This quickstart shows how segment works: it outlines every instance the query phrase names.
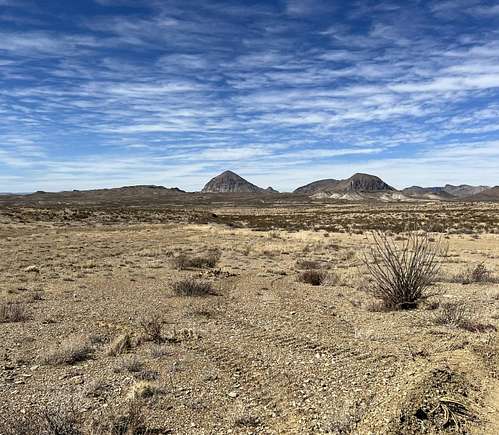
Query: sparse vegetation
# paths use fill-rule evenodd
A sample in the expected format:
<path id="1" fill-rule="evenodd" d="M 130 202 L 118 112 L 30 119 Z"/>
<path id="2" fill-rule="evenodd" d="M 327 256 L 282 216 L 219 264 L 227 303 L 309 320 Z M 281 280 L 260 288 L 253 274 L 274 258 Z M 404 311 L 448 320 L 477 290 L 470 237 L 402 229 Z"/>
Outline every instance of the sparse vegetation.
<path id="1" fill-rule="evenodd" d="M 320 270 L 306 270 L 299 274 L 298 279 L 299 281 L 316 286 L 322 285 L 322 284 L 326 283 L 329 277 L 328 273 L 324 271 Z"/>
<path id="2" fill-rule="evenodd" d="M 434 242 L 430 242 L 428 233 L 410 232 L 400 244 L 396 243 L 393 238 L 380 231 L 372 232 L 372 244 L 364 257 L 364 264 L 369 273 L 372 283 L 368 291 L 381 300 L 386 308 L 393 309 L 401 309 L 414 308 L 423 299 L 428 296 L 426 291 L 432 284 L 437 275 L 439 268 L 439 257 L 446 251 L 440 239 Z"/>
<path id="3" fill-rule="evenodd" d="M 89 431 L 89 435 L 146 435 L 151 433 L 147 427 L 147 419 L 142 409 L 141 402 L 136 400 L 131 400 L 129 403 L 128 410 L 124 413 L 114 413 L 111 411 L 106 414 L 100 415 L 92 421 Z"/>
<path id="4" fill-rule="evenodd" d="M 132 347 L 132 338 L 129 333 L 125 333 L 116 337 L 110 344 L 107 350 L 107 354 L 111 356 L 115 356 L 120 355 L 129 351 Z"/>
<path id="5" fill-rule="evenodd" d="M 217 250 L 211 250 L 205 254 L 196 256 L 190 256 L 186 254 L 181 254 L 173 258 L 172 260 L 174 267 L 180 270 L 184 270 L 196 268 L 212 268 L 216 266 L 219 261 L 221 257 L 221 252 Z"/>
<path id="6" fill-rule="evenodd" d="M 27 413 L 13 412 L 8 414 L 0 415 L 0 434 L 5 435 L 83 435 L 84 433 L 81 427 L 80 417 L 73 406 L 64 406 L 44 407 L 40 409 L 30 409 Z"/>
<path id="7" fill-rule="evenodd" d="M 474 268 L 469 268 L 465 271 L 458 274 L 451 280 L 454 282 L 458 282 L 463 284 L 482 283 L 493 283 L 499 281 L 492 275 L 491 271 L 487 269 L 484 263 L 478 263 Z"/>
<path id="8" fill-rule="evenodd" d="M 71 365 L 88 359 L 92 353 L 92 348 L 88 340 L 82 337 L 72 338 L 64 341 L 59 345 L 48 351 L 46 354 L 42 355 L 41 359 L 43 363 L 53 365 L 65 365 L 63 364 Z"/>
<path id="9" fill-rule="evenodd" d="M 212 285 L 209 281 L 204 281 L 198 280 L 191 278 L 187 278 L 174 283 L 172 287 L 173 291 L 176 295 L 183 296 L 206 296 L 214 293 L 214 289 Z"/>
<path id="10" fill-rule="evenodd" d="M 155 315 L 151 316 L 141 320 L 140 323 L 142 329 L 142 333 L 143 333 L 142 337 L 144 341 L 151 341 L 158 344 L 162 342 L 162 323 L 160 318 Z"/>
<path id="11" fill-rule="evenodd" d="M 27 315 L 26 310 L 24 305 L 20 303 L 2 303 L 0 306 L 0 323 L 8 323 L 23 322 L 27 319 Z"/>
<path id="12" fill-rule="evenodd" d="M 135 400 L 153 397 L 155 395 L 160 393 L 161 389 L 155 384 L 149 381 L 139 381 L 132 386 L 128 394 L 128 400 Z"/>
<path id="13" fill-rule="evenodd" d="M 461 303 L 446 303 L 441 306 L 441 310 L 435 319 L 435 324 L 458 328 L 466 330 L 470 332 L 483 332 L 496 331 L 496 327 L 494 325 L 481 323 L 476 320 L 475 317 L 465 305 Z"/>

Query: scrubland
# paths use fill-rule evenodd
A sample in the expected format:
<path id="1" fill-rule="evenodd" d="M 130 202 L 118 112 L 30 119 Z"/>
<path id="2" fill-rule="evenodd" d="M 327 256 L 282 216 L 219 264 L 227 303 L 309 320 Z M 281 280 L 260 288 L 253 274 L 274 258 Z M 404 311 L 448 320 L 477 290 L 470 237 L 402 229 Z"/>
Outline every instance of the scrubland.
<path id="1" fill-rule="evenodd" d="M 497 331 L 499 320 L 499 206 L 491 204 L 330 204 L 245 206 L 230 204 L 161 208 L 3 207 L 0 211 L 0 434 L 42 433 L 91 434 L 171 433 L 176 434 L 340 434 L 499 433 L 499 367 Z M 380 230 L 397 245 L 403 244 L 416 224 L 431 242 L 446 245 L 437 258 L 439 269 L 421 298 L 412 306 L 388 306 L 372 292 L 375 285 L 364 260 L 374 242 L 372 230 Z"/>

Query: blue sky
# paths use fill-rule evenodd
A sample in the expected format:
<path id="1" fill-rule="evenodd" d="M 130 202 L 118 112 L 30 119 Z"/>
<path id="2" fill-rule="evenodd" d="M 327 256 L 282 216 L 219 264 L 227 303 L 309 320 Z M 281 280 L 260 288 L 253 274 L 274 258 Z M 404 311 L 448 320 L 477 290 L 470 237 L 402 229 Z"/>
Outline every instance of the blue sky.
<path id="1" fill-rule="evenodd" d="M 345 178 L 356 172 L 374 173 L 396 187 L 450 183 L 499 184 L 499 2 L 474 0 L 435 1 L 413 0 L 398 1 L 278 0 L 272 1 L 202 0 L 74 0 L 68 1 L 0 0 L 0 191 L 63 190 L 141 184 L 158 184 L 195 190 L 223 169 L 231 169 L 258 184 L 288 190 L 320 178 Z"/>

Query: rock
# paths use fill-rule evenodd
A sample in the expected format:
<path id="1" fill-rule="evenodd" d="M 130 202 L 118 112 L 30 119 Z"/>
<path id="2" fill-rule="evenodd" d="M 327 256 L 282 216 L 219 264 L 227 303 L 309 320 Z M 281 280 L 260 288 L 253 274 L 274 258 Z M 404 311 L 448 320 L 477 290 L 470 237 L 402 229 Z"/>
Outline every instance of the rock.
<path id="1" fill-rule="evenodd" d="M 230 393 L 229 391 L 228 396 L 232 398 L 236 398 L 238 395 L 238 393 L 234 391 L 231 392 Z"/>

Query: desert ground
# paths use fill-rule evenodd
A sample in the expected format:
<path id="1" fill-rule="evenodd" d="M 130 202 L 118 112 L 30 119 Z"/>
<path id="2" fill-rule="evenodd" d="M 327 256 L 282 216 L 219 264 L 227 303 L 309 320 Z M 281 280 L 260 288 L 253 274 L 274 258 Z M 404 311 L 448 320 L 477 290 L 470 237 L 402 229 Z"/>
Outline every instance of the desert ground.
<path id="1" fill-rule="evenodd" d="M 29 433 L 47 414 L 72 433 L 271 434 L 340 434 L 499 433 L 499 366 L 497 329 L 499 321 L 499 205 L 491 203 L 351 204 L 198 204 L 157 207 L 96 207 L 5 205 L 0 208 L 0 434 Z M 398 241 L 415 220 L 449 247 L 429 296 L 414 310 L 382 310 L 369 291 L 369 280 L 361 258 L 372 240 L 370 230 L 383 229 Z M 183 295 L 178 284 L 187 278 L 209 285 L 206 295 Z M 317 286 L 299 280 L 306 269 L 321 271 L 325 279 Z M 466 278 L 481 263 L 488 273 L 478 282 Z"/>

